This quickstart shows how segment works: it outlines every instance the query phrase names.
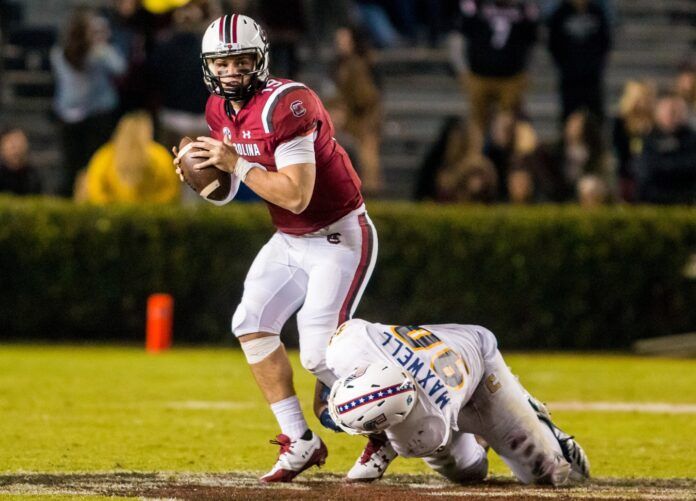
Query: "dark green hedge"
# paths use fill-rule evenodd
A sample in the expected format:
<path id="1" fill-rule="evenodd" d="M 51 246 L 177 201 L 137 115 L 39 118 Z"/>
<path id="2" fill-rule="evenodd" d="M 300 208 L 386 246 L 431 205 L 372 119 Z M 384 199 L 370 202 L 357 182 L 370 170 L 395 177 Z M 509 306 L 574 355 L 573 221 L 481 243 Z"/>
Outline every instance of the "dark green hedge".
<path id="1" fill-rule="evenodd" d="M 446 207 L 408 204 L 372 203 L 369 211 L 378 229 L 380 249 L 376 270 L 357 313 L 363 318 L 398 323 L 460 322 L 482 324 L 494 330 L 505 348 L 621 348 L 640 338 L 696 330 L 696 280 L 685 278 L 684 268 L 696 249 L 696 208 L 612 208 L 589 212 L 573 207 Z M 140 341 L 143 337 L 146 296 L 164 290 L 175 296 L 175 342 L 230 342 L 229 320 L 242 292 L 244 276 L 256 253 L 273 232 L 264 206 L 233 204 L 222 209 L 210 206 L 185 207 L 133 206 L 95 208 L 49 199 L 0 198 L 0 336 L 5 339 L 98 339 Z M 297 338 L 291 327 L 286 334 L 286 343 Z"/>

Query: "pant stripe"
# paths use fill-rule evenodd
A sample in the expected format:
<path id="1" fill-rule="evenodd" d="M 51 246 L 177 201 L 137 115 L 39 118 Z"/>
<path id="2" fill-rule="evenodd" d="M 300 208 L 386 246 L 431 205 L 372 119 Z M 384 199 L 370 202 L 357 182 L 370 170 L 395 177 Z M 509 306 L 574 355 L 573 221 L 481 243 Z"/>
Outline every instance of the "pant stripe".
<path id="1" fill-rule="evenodd" d="M 370 277 L 374 264 L 375 257 L 373 252 L 375 244 L 372 225 L 365 214 L 360 214 L 358 218 L 362 234 L 362 244 L 361 255 L 359 263 L 348 293 L 341 308 L 339 316 L 339 325 L 351 318 L 354 310 L 362 295 L 366 284 Z"/>

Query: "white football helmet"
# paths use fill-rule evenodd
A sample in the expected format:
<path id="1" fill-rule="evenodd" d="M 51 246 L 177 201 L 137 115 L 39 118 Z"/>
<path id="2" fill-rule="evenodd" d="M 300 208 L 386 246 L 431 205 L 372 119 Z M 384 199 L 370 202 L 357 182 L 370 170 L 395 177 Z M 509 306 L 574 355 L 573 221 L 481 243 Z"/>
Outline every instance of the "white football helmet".
<path id="1" fill-rule="evenodd" d="M 346 432 L 350 434 L 370 434 L 382 431 L 405 420 L 415 405 L 417 397 L 417 392 L 413 378 L 408 372 L 394 365 L 379 362 L 355 369 L 351 374 L 336 381 L 332 388 L 328 403 L 329 412 L 334 422 Z"/>
<path id="2" fill-rule="evenodd" d="M 204 80 L 209 91 L 227 99 L 238 101 L 247 99 L 263 86 L 269 75 L 269 49 L 266 34 L 259 24 L 250 17 L 238 14 L 223 16 L 213 21 L 209 26 L 203 36 L 201 56 Z M 227 57 L 242 54 L 251 54 L 255 56 L 255 66 L 250 74 L 251 80 L 249 85 L 225 89 L 221 84 L 220 79 L 210 68 L 209 63 L 216 58 Z"/>

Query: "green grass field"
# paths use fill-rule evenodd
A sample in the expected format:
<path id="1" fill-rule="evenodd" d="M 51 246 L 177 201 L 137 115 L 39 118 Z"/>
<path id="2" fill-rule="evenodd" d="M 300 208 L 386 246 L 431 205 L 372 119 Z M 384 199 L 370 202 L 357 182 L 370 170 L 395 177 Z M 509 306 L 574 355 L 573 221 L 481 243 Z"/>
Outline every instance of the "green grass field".
<path id="1" fill-rule="evenodd" d="M 405 496 L 420 498 L 424 487 L 434 496 L 467 496 L 473 499 L 511 496 L 521 500 L 578 497 L 589 499 L 692 499 L 696 476 L 696 369 L 693 361 L 591 354 L 512 354 L 505 358 L 531 393 L 548 403 L 558 425 L 576 435 L 591 459 L 594 479 L 591 487 L 554 491 L 517 486 L 501 461 L 491 453 L 492 484 L 481 487 L 449 487 L 428 471 L 420 460 L 397 459 L 381 484 L 356 490 L 337 482 L 359 454 L 365 440 L 322 430 L 311 416 L 311 425 L 322 435 L 331 452 L 323 474 L 307 472 L 292 489 L 259 488 L 255 478 L 273 464 L 278 450 L 267 442 L 278 432 L 272 414 L 258 393 L 241 351 L 228 349 L 177 349 L 158 355 L 148 355 L 140 348 L 0 345 L 0 498 L 5 499 L 252 499 L 392 499 Z M 296 384 L 309 417 L 314 379 L 300 367 L 297 353 L 292 353 Z"/>
<path id="2" fill-rule="evenodd" d="M 122 472 L 259 473 L 272 466 L 278 450 L 267 442 L 277 433 L 275 421 L 256 388 L 241 352 L 233 349 L 175 349 L 159 355 L 148 355 L 140 348 L 0 345 L 0 474 L 9 475 L 20 473 Z M 591 458 L 594 478 L 696 478 L 696 367 L 693 361 L 613 355 L 579 354 L 524 354 L 506 355 L 508 363 L 531 393 L 548 403 L 558 425 L 575 435 Z M 332 433 L 321 428 L 310 413 L 313 378 L 300 367 L 297 353 L 292 353 L 297 388 L 313 427 L 327 443 L 330 453 L 324 472 L 345 473 L 361 450 L 365 439 Z M 389 473 L 428 473 L 422 461 L 397 459 Z M 637 405 L 623 410 L 583 408 L 590 403 L 626 403 Z M 492 454 L 491 472 L 496 475 L 510 475 L 500 460 Z M 670 404 L 657 409 L 642 407 L 657 403 Z M 567 410 L 572 401 L 578 410 Z"/>

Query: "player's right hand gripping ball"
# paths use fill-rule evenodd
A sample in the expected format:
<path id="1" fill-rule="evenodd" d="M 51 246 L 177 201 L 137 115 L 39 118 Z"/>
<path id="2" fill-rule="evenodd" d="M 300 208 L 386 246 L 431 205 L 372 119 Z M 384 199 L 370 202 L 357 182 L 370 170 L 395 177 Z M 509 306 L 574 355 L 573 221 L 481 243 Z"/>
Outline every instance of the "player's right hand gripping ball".
<path id="1" fill-rule="evenodd" d="M 206 160 L 204 158 L 192 156 L 200 148 L 194 148 L 192 139 L 186 136 L 180 140 L 178 157 L 180 160 L 180 168 L 184 181 L 197 193 L 204 198 L 213 201 L 224 201 L 230 192 L 231 186 L 231 174 L 223 171 L 213 166 L 209 166 L 199 170 L 194 170 L 193 166 Z"/>

